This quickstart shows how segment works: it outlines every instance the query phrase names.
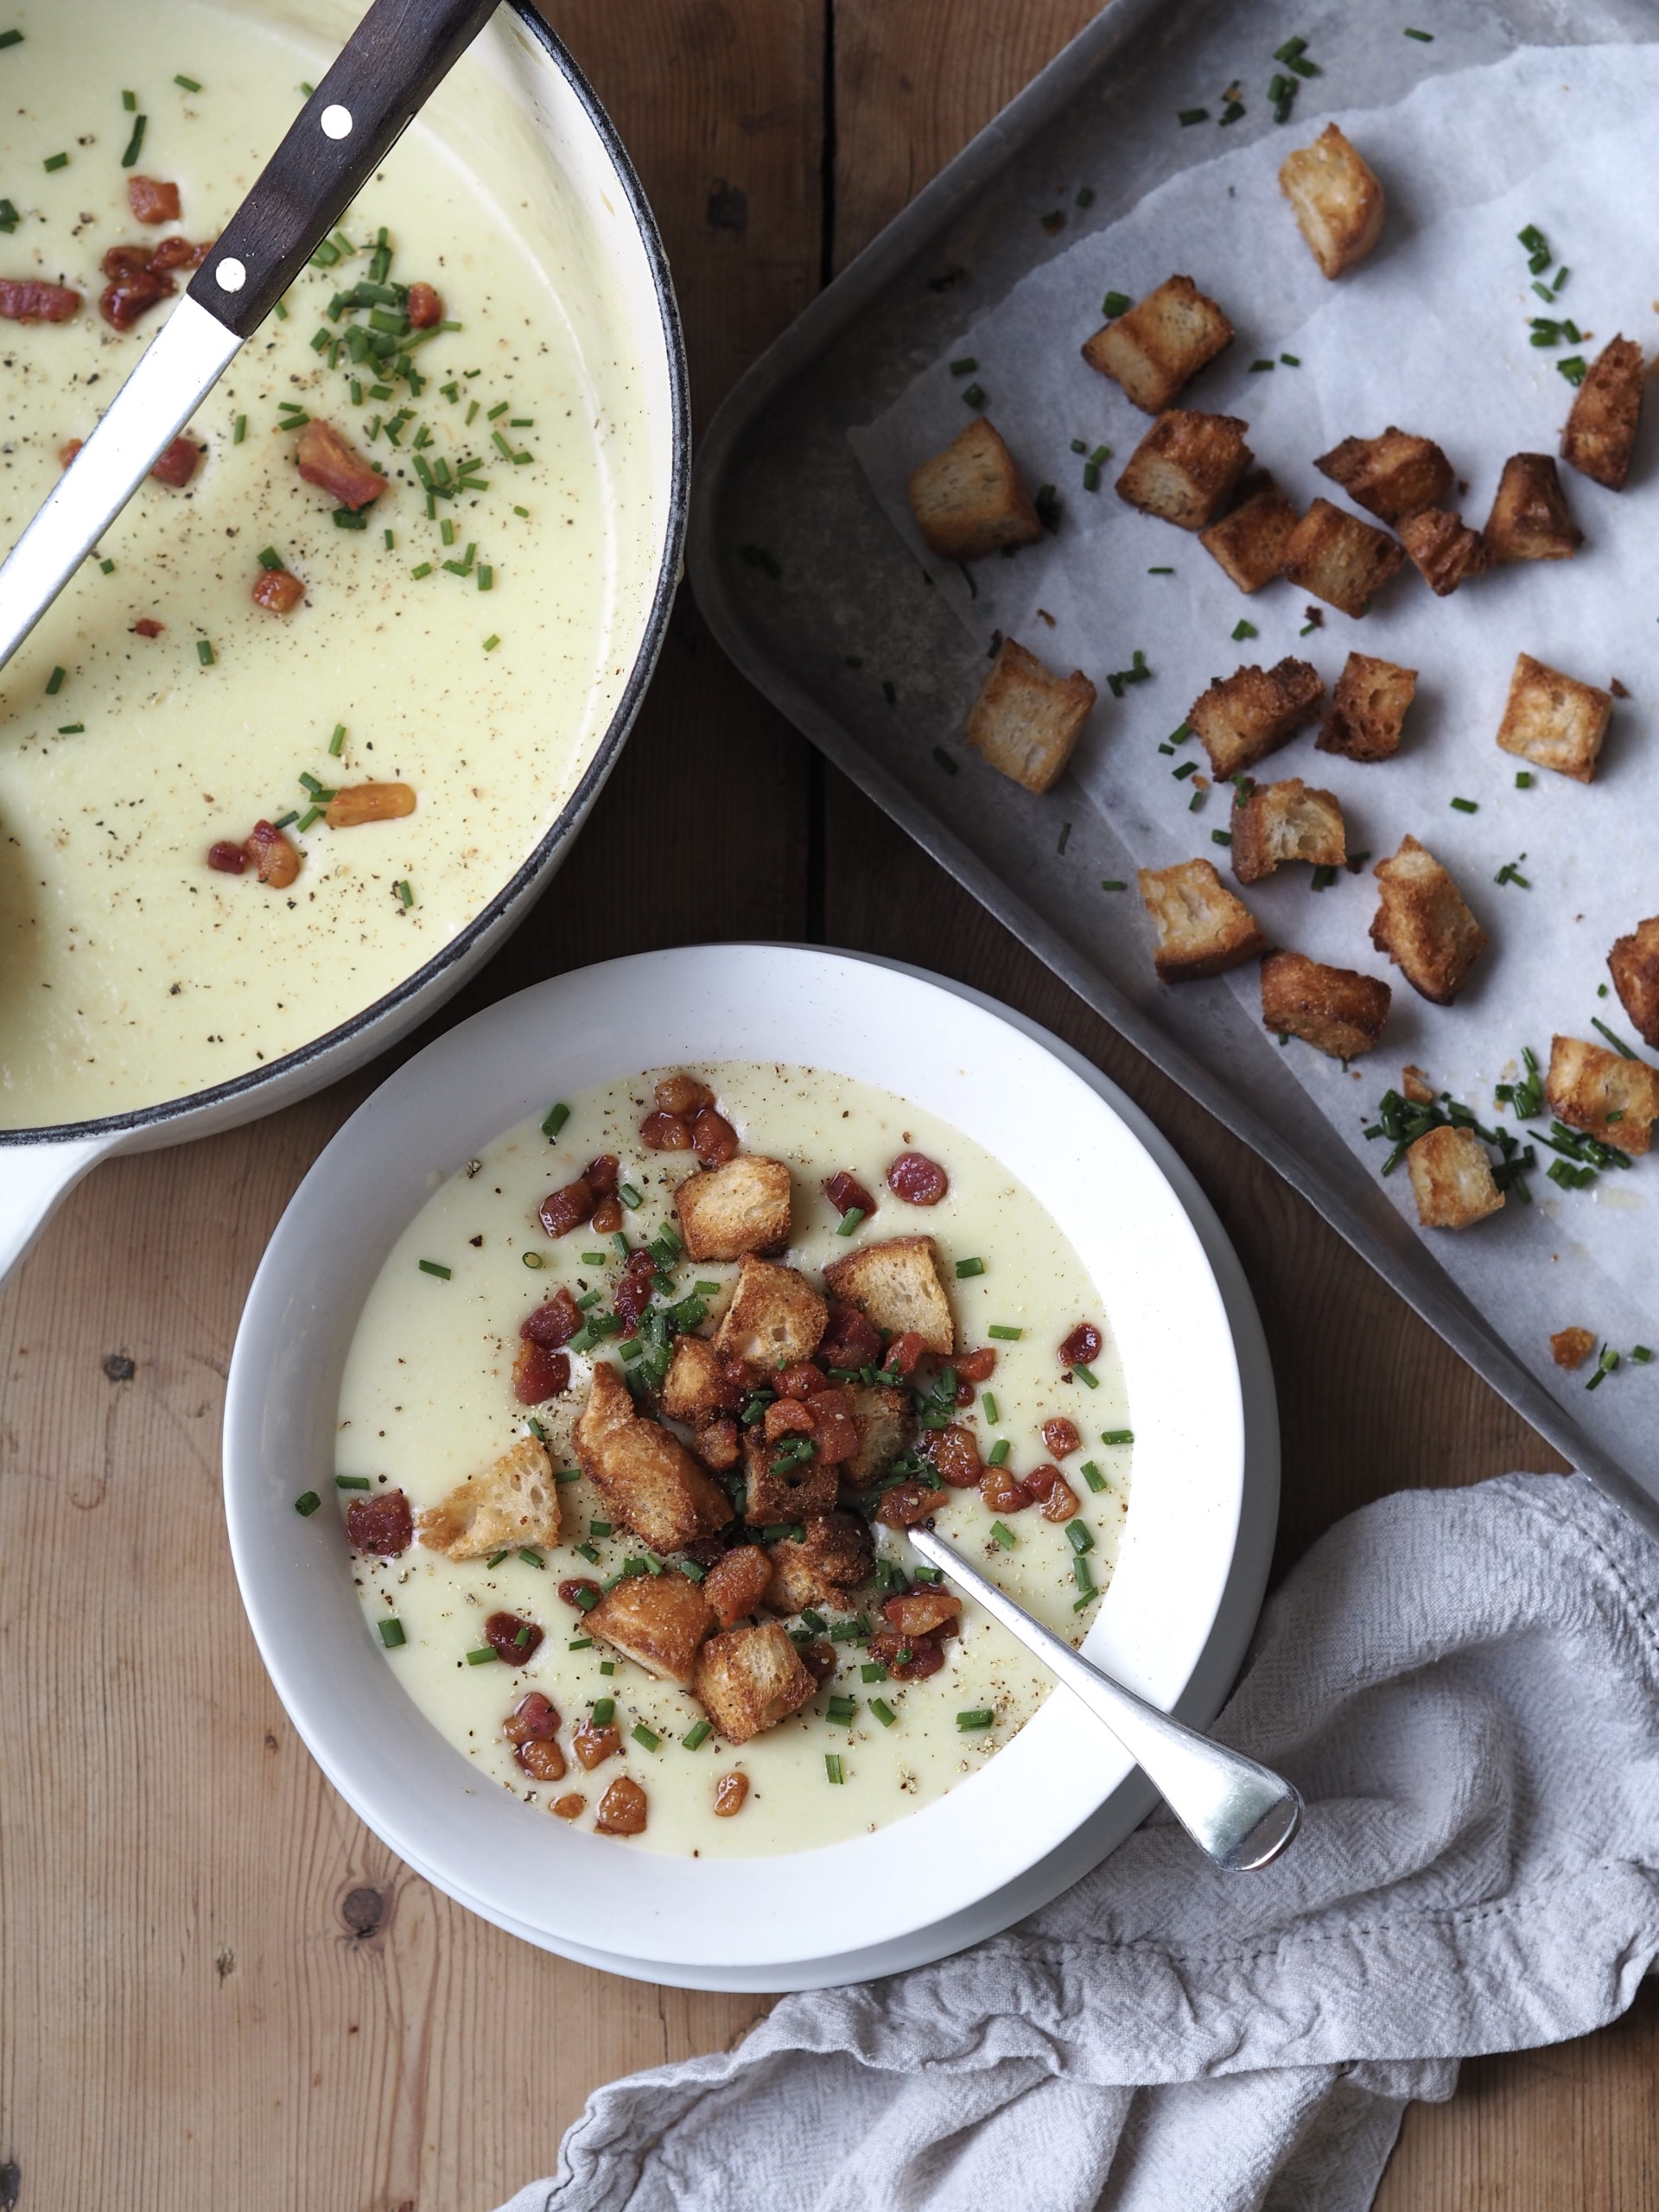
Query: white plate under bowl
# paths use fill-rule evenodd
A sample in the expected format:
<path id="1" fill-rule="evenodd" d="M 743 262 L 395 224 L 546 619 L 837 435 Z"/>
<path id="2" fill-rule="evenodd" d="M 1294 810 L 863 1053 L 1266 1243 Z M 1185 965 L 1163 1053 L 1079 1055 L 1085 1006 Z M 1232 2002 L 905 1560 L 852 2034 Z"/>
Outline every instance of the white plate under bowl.
<path id="1" fill-rule="evenodd" d="M 666 1062 L 741 1059 L 821 1065 L 890 1088 L 952 1122 L 1005 1162 L 1062 1224 L 1101 1290 L 1122 1357 L 1136 1439 L 1128 1514 L 1114 1577 L 1084 1647 L 1090 1656 L 1167 1709 L 1192 1688 L 1210 1706 L 1225 1692 L 1214 1648 L 1218 1622 L 1258 1599 L 1273 1517 L 1253 1500 L 1245 1575 L 1237 1567 L 1247 1461 L 1243 1390 L 1227 1302 L 1186 1205 L 1121 1105 L 1040 1033 L 917 972 L 808 948 L 721 945 L 635 956 L 538 984 L 458 1027 L 389 1078 L 322 1154 L 278 1224 L 250 1294 L 231 1370 L 225 1431 L 226 1501 L 235 1567 L 257 1642 L 292 1721 L 334 1784 L 388 1847 L 456 1899 L 527 1940 L 613 1970 L 695 1986 L 770 1989 L 833 1980 L 950 1950 L 982 1933 L 988 1901 L 1014 1899 L 997 1925 L 1041 1901 L 1027 1877 L 1061 1866 L 1046 1895 L 1118 1840 L 1147 1802 L 1127 1759 L 1072 1700 L 1054 1694 L 995 1758 L 941 1799 L 875 1833 L 802 1854 L 726 1862 L 654 1853 L 558 1825 L 480 1778 L 418 1712 L 365 1627 L 346 1554 L 292 1510 L 296 1493 L 330 1484 L 340 1374 L 362 1304 L 391 1246 L 441 1179 L 550 1098 Z"/>

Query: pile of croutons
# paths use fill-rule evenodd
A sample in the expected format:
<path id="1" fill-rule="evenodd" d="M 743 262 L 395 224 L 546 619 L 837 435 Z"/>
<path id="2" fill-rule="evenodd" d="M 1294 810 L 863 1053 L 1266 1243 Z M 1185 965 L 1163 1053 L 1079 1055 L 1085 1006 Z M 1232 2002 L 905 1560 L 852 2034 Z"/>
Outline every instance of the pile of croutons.
<path id="1" fill-rule="evenodd" d="M 1232 343 L 1234 327 L 1222 308 L 1179 273 L 1116 316 L 1083 344 L 1083 358 L 1154 420 L 1116 483 L 1119 498 L 1147 514 L 1192 533 L 1243 594 L 1280 579 L 1355 620 L 1409 563 L 1439 597 L 1503 564 L 1573 558 L 1581 543 L 1553 456 L 1522 452 L 1505 462 L 1490 517 L 1474 529 L 1451 505 L 1458 479 L 1433 439 L 1389 425 L 1379 436 L 1346 438 L 1313 464 L 1376 523 L 1319 497 L 1301 516 L 1268 473 L 1255 468 L 1243 420 L 1175 406 L 1186 384 Z M 1327 872 L 1350 863 L 1338 798 L 1296 777 L 1256 784 L 1249 772 L 1315 721 L 1319 750 L 1371 764 L 1395 755 L 1417 683 L 1416 671 L 1351 652 L 1327 703 L 1324 679 L 1306 660 L 1242 667 L 1195 699 L 1179 736 L 1197 735 L 1214 777 L 1235 786 L 1229 835 L 1234 879 L 1246 886 L 1298 861 Z M 1347 1062 L 1378 1045 L 1390 1007 L 1388 982 L 1269 946 L 1253 914 L 1207 858 L 1138 873 L 1159 977 L 1168 984 L 1207 978 L 1259 957 L 1264 1025 Z M 982 415 L 909 480 L 909 504 L 925 542 L 941 556 L 963 562 L 1036 542 L 1044 526 L 1004 441 Z M 1097 694 L 1082 671 L 1061 676 L 1012 637 L 1002 640 L 967 720 L 966 738 L 994 768 L 1038 795 L 1064 772 Z M 1446 867 L 1413 836 L 1373 868 L 1381 890 L 1370 939 L 1426 999 L 1452 1005 L 1489 941 Z M 1382 184 L 1335 124 L 1281 165 L 1280 186 L 1324 275 L 1334 280 L 1364 259 L 1381 237 L 1387 208 Z M 1495 743 L 1533 767 L 1588 784 L 1594 778 L 1615 695 L 1520 654 Z M 1560 1121 L 1631 1158 L 1647 1153 L 1659 1107 L 1659 1072 L 1592 1042 L 1557 1036 L 1544 1089 Z M 1583 375 L 1561 436 L 1560 459 L 1612 493 L 1625 486 L 1637 431 L 1646 368 L 1640 346 L 1616 335 Z M 1473 1128 L 1431 1129 L 1412 1144 L 1408 1160 L 1423 1224 L 1461 1228 L 1501 1209 L 1505 1198 Z M 1621 1001 L 1645 1043 L 1659 1047 L 1659 915 L 1618 940 L 1608 962 Z"/>

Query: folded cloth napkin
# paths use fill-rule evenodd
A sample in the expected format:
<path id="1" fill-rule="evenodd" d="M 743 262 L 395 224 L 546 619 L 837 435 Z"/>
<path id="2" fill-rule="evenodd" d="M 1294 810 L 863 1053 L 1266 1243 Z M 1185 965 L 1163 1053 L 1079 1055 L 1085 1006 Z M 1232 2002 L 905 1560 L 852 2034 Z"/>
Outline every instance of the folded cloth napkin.
<path id="1" fill-rule="evenodd" d="M 1283 1861 L 1255 1875 L 1221 1875 L 1166 1816 L 1153 1818 L 1071 1891 L 1003 1936 L 934 1966 L 870 1984 L 785 1998 L 735 2050 L 644 2072 L 597 2091 L 562 2146 L 558 2177 L 522 2190 L 505 2212 L 982 2212 L 994 2205 L 1079 2212 L 1355 2212 L 1370 2203 L 1408 2100 L 1448 2098 L 1463 2055 L 1542 2045 L 1591 2030 L 1627 2008 L 1659 1945 L 1659 1548 L 1581 1478 L 1510 1476 L 1464 1491 L 1395 1494 L 1338 1524 L 1298 1566 L 1267 1608 L 1248 1670 L 1215 1732 L 1291 1775 L 1308 1800 L 1305 1829 Z"/>

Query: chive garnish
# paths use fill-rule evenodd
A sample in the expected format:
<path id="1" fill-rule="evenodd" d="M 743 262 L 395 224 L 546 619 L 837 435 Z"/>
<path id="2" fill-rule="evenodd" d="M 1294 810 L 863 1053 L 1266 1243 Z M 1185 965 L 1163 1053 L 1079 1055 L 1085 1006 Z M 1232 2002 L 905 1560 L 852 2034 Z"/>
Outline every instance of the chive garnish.
<path id="1" fill-rule="evenodd" d="M 1080 1471 L 1090 1489 L 1097 1493 L 1104 1491 L 1108 1486 L 1106 1478 L 1101 1472 L 1096 1462 L 1090 1460 L 1082 1463 Z"/>
<path id="2" fill-rule="evenodd" d="M 995 1713 L 993 1709 L 982 1707 L 959 1711 L 956 1717 L 958 1731 L 969 1732 L 988 1729 L 995 1724 Z"/>
<path id="3" fill-rule="evenodd" d="M 1012 1448 L 1007 1440 L 1001 1439 L 995 1443 L 988 1455 L 988 1463 L 999 1467 L 1005 1465 Z"/>
<path id="4" fill-rule="evenodd" d="M 1259 358 L 1249 363 L 1249 373 L 1256 373 L 1273 371 L 1277 364 L 1271 359 Z"/>
<path id="5" fill-rule="evenodd" d="M 493 1662 L 497 1660 L 497 1655 L 493 1647 L 486 1646 L 467 1650 L 465 1656 L 467 1665 L 476 1665 Z"/>
<path id="6" fill-rule="evenodd" d="M 1242 641 L 1259 635 L 1258 629 L 1245 618 L 1241 618 L 1230 634 L 1234 641 Z"/>
<path id="7" fill-rule="evenodd" d="M 1281 353 L 1279 358 L 1281 363 L 1287 365 L 1298 366 L 1301 365 L 1300 359 L 1287 353 Z"/>
<path id="8" fill-rule="evenodd" d="M 499 645 L 500 639 L 499 635 L 493 634 L 483 642 L 483 650 L 487 652 L 493 651 Z"/>
<path id="9" fill-rule="evenodd" d="M 1604 1347 L 1599 1355 L 1595 1370 L 1587 1380 L 1585 1388 L 1592 1390 L 1599 1387 L 1606 1376 L 1618 1369 L 1620 1363 L 1620 1356 L 1617 1350 L 1610 1345 Z"/>
<path id="10" fill-rule="evenodd" d="M 1478 810 L 1478 803 L 1462 797 L 1453 797 L 1449 803 L 1452 810 L 1469 814 L 1472 814 Z"/>
<path id="11" fill-rule="evenodd" d="M 1212 830 L 1211 833 L 1211 842 L 1225 847 L 1230 846 L 1232 840 L 1230 832 L 1220 830 Z"/>
<path id="12" fill-rule="evenodd" d="M 613 1698 L 605 1697 L 595 1701 L 592 1708 L 592 1719 L 594 1726 L 601 1728 L 610 1726 L 614 1717 L 615 1706 Z"/>
<path id="13" fill-rule="evenodd" d="M 840 1786 L 844 1781 L 842 1762 L 839 1754 L 825 1754 L 825 1766 L 828 1781 L 832 1784 Z"/>
<path id="14" fill-rule="evenodd" d="M 1000 1413 L 997 1402 L 993 1393 L 987 1391 L 982 1395 L 982 1405 L 985 1418 L 993 1427 L 1000 1423 Z"/>
<path id="15" fill-rule="evenodd" d="M 314 1491 L 308 1491 L 301 1495 L 295 1502 L 295 1510 L 302 1517 L 308 1517 L 320 1508 L 321 1501 L 319 1495 Z"/>
<path id="16" fill-rule="evenodd" d="M 1530 772 L 1523 770 L 1516 772 L 1515 779 L 1515 787 L 1518 789 L 1529 789 L 1532 787 L 1534 779 Z"/>
<path id="17" fill-rule="evenodd" d="M 1071 1372 L 1090 1389 L 1099 1389 L 1098 1378 L 1088 1365 L 1077 1364 L 1071 1369 Z"/>
<path id="18" fill-rule="evenodd" d="M 411 577 L 416 580 L 423 580 L 432 573 L 432 564 L 429 562 L 424 562 L 410 569 Z"/>
<path id="19" fill-rule="evenodd" d="M 618 1186 L 617 1195 L 622 1205 L 631 1211 L 638 1210 L 643 1203 L 642 1196 L 631 1183 L 624 1182 Z"/>
<path id="20" fill-rule="evenodd" d="M 850 1725 L 856 1714 L 857 1700 L 850 1696 L 834 1696 L 828 1700 L 826 1707 L 826 1718 L 832 1725 L 840 1726 Z"/>
<path id="21" fill-rule="evenodd" d="M 1173 575 L 1176 572 L 1173 566 L 1160 566 L 1148 568 L 1147 574 L 1151 575 Z"/>
<path id="22" fill-rule="evenodd" d="M 537 1251 L 526 1249 L 521 1255 L 522 1264 L 530 1269 L 539 1270 L 545 1266 L 544 1256 Z"/>
<path id="23" fill-rule="evenodd" d="M 1068 1541 L 1075 1553 L 1081 1554 L 1092 1549 L 1095 1539 L 1090 1529 L 1079 1521 L 1074 1520 L 1066 1524 L 1065 1532 Z"/>
<path id="24" fill-rule="evenodd" d="M 843 1212 L 837 1225 L 836 1235 L 844 1237 L 851 1236 L 865 1217 L 865 1210 L 857 1206 L 850 1206 Z"/>
<path id="25" fill-rule="evenodd" d="M 1133 304 L 1131 297 L 1124 293 L 1113 289 L 1107 292 L 1103 299 L 1101 312 L 1109 319 L 1116 319 L 1127 312 Z"/>
<path id="26" fill-rule="evenodd" d="M 1183 126 L 1188 126 L 1206 121 L 1211 111 L 1205 107 L 1195 107 L 1178 111 L 1178 121 Z"/>
<path id="27" fill-rule="evenodd" d="M 999 1340 L 1013 1342 L 1020 1340 L 1023 1332 L 1020 1327 L 1004 1325 L 990 1325 L 988 1332 L 989 1336 Z"/>
<path id="28" fill-rule="evenodd" d="M 1126 1428 L 1118 1430 L 1103 1432 L 1101 1440 L 1103 1444 L 1112 1446 L 1133 1445 L 1135 1433 L 1131 1429 Z"/>
<path id="29" fill-rule="evenodd" d="M 486 564 L 480 564 L 477 569 L 477 588 L 480 591 L 486 591 L 493 588 L 493 567 Z"/>
<path id="30" fill-rule="evenodd" d="M 174 78 L 175 84 L 189 92 L 199 93 L 202 91 L 203 87 L 200 82 L 181 73 L 176 73 Z"/>
<path id="31" fill-rule="evenodd" d="M 44 688 L 47 696 L 56 696 L 61 690 L 67 677 L 67 671 L 60 666 L 54 666 Z"/>
<path id="32" fill-rule="evenodd" d="M 147 124 L 147 116 L 142 113 L 136 116 L 130 140 L 121 156 L 121 167 L 131 168 L 137 160 L 143 139 Z"/>
<path id="33" fill-rule="evenodd" d="M 395 887 L 397 893 L 405 909 L 412 908 L 414 902 L 414 894 L 410 882 L 406 880 L 400 880 Z"/>
<path id="34" fill-rule="evenodd" d="M 84 734 L 86 725 L 81 722 L 74 722 L 71 724 L 58 726 L 57 734 Z"/>
<path id="35" fill-rule="evenodd" d="M 648 1751 L 654 1752 L 660 1748 L 660 1738 L 643 1724 L 637 1724 L 631 1732 L 632 1740 Z"/>
<path id="36" fill-rule="evenodd" d="M 982 1275 L 986 1272 L 984 1261 L 978 1257 L 970 1257 L 956 1262 L 955 1272 L 957 1280 L 965 1280 Z"/>
<path id="37" fill-rule="evenodd" d="M 1591 1024 L 1623 1058 L 1634 1061 L 1637 1057 L 1634 1051 L 1615 1033 L 1598 1017 L 1592 1017 Z"/>
<path id="38" fill-rule="evenodd" d="M 113 559 L 105 558 L 99 561 L 100 573 L 106 575 L 114 572 L 117 565 Z"/>
<path id="39" fill-rule="evenodd" d="M 248 418 L 245 414 L 239 414 L 235 418 L 232 434 L 232 444 L 238 444 L 243 442 L 245 436 Z"/>
<path id="40" fill-rule="evenodd" d="M 1107 879 L 1101 879 L 1100 887 L 1103 891 L 1113 892 L 1123 892 L 1128 887 L 1126 880 Z"/>
<path id="41" fill-rule="evenodd" d="M 989 1533 L 994 1541 L 1000 1547 L 1006 1549 L 1017 1548 L 1017 1540 L 1003 1522 L 1000 1520 L 993 1522 Z"/>
<path id="42" fill-rule="evenodd" d="M 681 1739 L 683 1747 L 694 1751 L 700 1748 L 712 1732 L 712 1725 L 705 1719 L 696 1723 Z"/>
<path id="43" fill-rule="evenodd" d="M 49 173 L 62 169 L 67 166 L 70 159 L 68 152 L 61 152 L 44 159 L 43 168 Z"/>
<path id="44" fill-rule="evenodd" d="M 405 1632 L 399 1620 L 394 1617 L 381 1620 L 378 1624 L 379 1637 L 384 1647 L 389 1649 L 403 1646 L 406 1641 Z"/>
<path id="45" fill-rule="evenodd" d="M 268 546 L 260 551 L 257 557 L 262 566 L 268 570 L 281 570 L 286 566 L 283 558 L 272 546 Z"/>
<path id="46" fill-rule="evenodd" d="M 11 29 L 0 35 L 0 48 L 9 48 L 22 41 L 25 34 L 20 29 Z"/>
<path id="47" fill-rule="evenodd" d="M 1645 1364 L 1650 1363 L 1654 1357 L 1652 1350 L 1644 1344 L 1638 1344 L 1631 1348 L 1629 1357 L 1633 1363 Z"/>
<path id="48" fill-rule="evenodd" d="M 588 1560 L 590 1564 L 598 1564 L 600 1554 L 590 1543 L 583 1541 L 576 1544 L 574 1548 L 579 1554 Z"/>
<path id="49" fill-rule="evenodd" d="M 362 1477 L 337 1475 L 334 1478 L 335 1486 L 343 1491 L 368 1491 L 372 1487 L 369 1478 Z"/>
<path id="50" fill-rule="evenodd" d="M 966 387 L 960 395 L 963 402 L 971 407 L 979 408 L 984 404 L 987 396 L 983 388 L 976 381 Z"/>
<path id="51" fill-rule="evenodd" d="M 878 1697 L 869 1700 L 869 1711 L 882 1726 L 890 1727 L 896 1723 L 897 1715 L 885 1700 Z"/>
<path id="52" fill-rule="evenodd" d="M 1421 29 L 1405 28 L 1403 34 L 1407 38 L 1421 42 L 1433 42 L 1433 35 Z"/>
<path id="53" fill-rule="evenodd" d="M 445 1264 L 423 1258 L 417 1262 L 418 1269 L 440 1279 L 448 1280 L 452 1277 L 453 1269 Z"/>

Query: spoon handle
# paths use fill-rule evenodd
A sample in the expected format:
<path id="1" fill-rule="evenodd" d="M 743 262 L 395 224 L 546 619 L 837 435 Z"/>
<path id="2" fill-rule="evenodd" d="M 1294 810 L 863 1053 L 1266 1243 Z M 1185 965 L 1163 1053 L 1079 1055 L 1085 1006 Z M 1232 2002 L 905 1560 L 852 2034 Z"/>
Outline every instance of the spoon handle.
<path id="1" fill-rule="evenodd" d="M 1247 1871 L 1266 1866 L 1283 1851 L 1297 1832 L 1304 1806 L 1298 1790 L 1270 1770 L 1220 1745 L 1164 1713 L 1103 1672 L 1018 1605 L 928 1527 L 906 1531 L 917 1550 L 993 1615 L 1109 1728 L 1154 1783 L 1189 1834 L 1224 1870 Z"/>

